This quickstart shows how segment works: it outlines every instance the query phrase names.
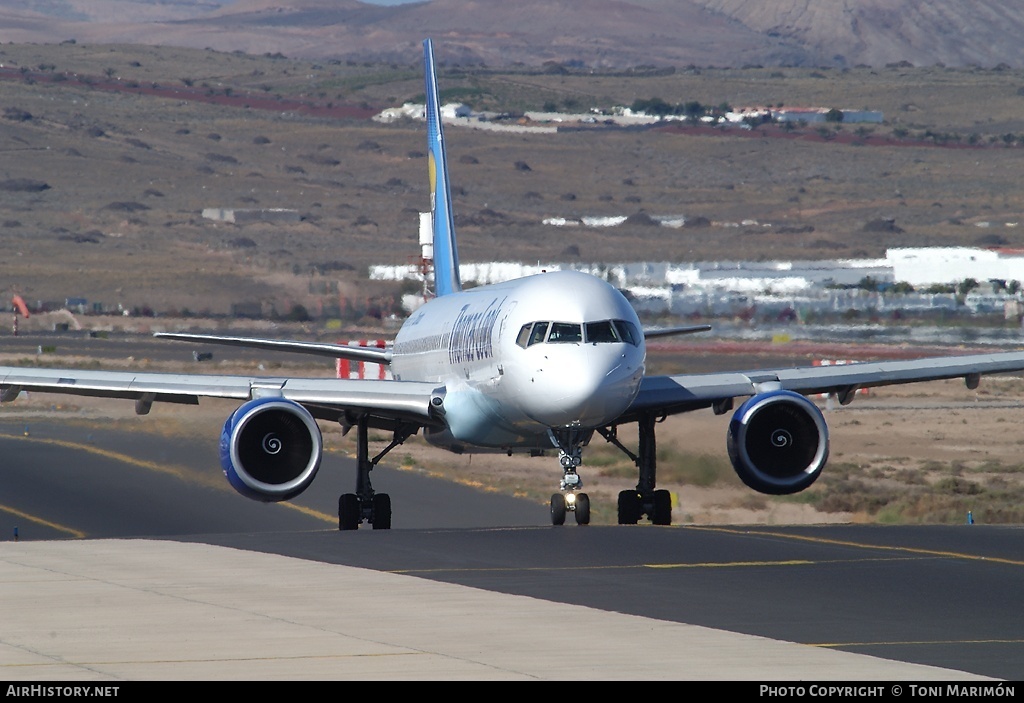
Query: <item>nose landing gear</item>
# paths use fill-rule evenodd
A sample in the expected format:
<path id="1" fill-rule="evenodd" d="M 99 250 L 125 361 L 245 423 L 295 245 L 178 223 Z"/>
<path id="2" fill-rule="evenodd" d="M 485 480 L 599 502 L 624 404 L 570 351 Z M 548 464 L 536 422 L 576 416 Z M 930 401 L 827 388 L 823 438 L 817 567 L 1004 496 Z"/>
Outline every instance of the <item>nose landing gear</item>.
<path id="1" fill-rule="evenodd" d="M 556 526 L 563 525 L 568 512 L 573 512 L 577 525 L 587 525 L 590 521 L 590 505 L 589 496 L 585 493 L 566 492 L 568 493 L 553 493 L 551 499 L 551 516 L 552 524 Z"/>
<path id="2" fill-rule="evenodd" d="M 564 473 L 559 486 L 560 492 L 552 494 L 550 505 L 551 522 L 554 526 L 564 525 L 567 513 L 572 512 L 578 525 L 587 525 L 590 521 L 590 502 L 588 494 L 579 491 L 582 487 L 582 480 L 577 471 L 581 463 L 582 447 L 590 435 L 574 429 L 567 429 L 556 432 L 548 430 L 552 443 L 560 449 L 559 460 Z"/>

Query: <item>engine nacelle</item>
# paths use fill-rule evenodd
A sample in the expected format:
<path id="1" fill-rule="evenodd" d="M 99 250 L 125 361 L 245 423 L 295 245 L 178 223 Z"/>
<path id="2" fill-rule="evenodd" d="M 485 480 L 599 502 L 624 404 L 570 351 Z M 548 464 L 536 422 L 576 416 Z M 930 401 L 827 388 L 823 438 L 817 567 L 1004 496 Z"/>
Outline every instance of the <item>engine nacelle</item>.
<path id="1" fill-rule="evenodd" d="M 780 495 L 796 493 L 810 486 L 818 477 L 828 458 L 829 440 L 827 425 L 822 414 L 815 404 L 803 396 L 790 391 L 778 390 L 757 395 L 750 398 L 737 409 L 730 422 L 727 444 L 730 458 L 736 472 L 747 486 L 762 493 Z"/>
<path id="2" fill-rule="evenodd" d="M 226 421 L 221 435 L 220 450 L 222 468 L 230 484 L 240 493 L 249 498 L 265 502 L 285 501 L 295 497 L 308 487 L 317 473 L 322 455 L 322 436 L 318 425 L 310 413 L 299 404 L 285 399 L 268 397 L 249 401 L 239 407 Z"/>

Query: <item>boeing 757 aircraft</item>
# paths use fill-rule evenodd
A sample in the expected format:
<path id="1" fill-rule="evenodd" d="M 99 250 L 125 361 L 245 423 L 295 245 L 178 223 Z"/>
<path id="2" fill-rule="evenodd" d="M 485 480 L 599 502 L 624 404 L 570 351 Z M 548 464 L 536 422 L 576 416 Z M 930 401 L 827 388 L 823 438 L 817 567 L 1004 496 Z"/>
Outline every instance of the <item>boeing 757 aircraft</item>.
<path id="1" fill-rule="evenodd" d="M 424 41 L 426 108 L 434 247 L 436 296 L 409 317 L 388 349 L 292 341 L 166 333 L 164 338 L 297 352 L 389 364 L 394 380 L 365 380 L 191 375 L 0 367 L 0 401 L 13 401 L 22 390 L 134 399 L 137 414 L 147 414 L 155 402 L 197 404 L 200 397 L 235 398 L 242 403 L 224 424 L 220 444 L 221 465 L 230 484 L 243 495 L 263 502 L 292 500 L 313 482 L 322 461 L 322 440 L 318 421 L 338 423 L 357 432 L 357 478 L 355 490 L 339 497 L 339 529 L 350 530 L 367 521 L 375 530 L 391 528 L 391 498 L 372 489 L 371 471 L 388 452 L 421 430 L 429 443 L 458 452 L 558 453 L 560 489 L 551 496 L 551 523 L 563 525 L 569 512 L 581 526 L 590 522 L 590 500 L 582 488 L 582 452 L 596 434 L 618 447 L 637 464 L 638 483 L 618 495 L 618 523 L 635 524 L 644 518 L 657 525 L 671 524 L 671 495 L 656 487 L 655 427 L 667 415 L 710 408 L 718 415 L 734 409 L 725 443 L 735 471 L 747 486 L 766 494 L 791 494 L 811 486 L 826 464 L 830 438 L 823 414 L 807 395 L 829 393 L 848 404 L 859 388 L 961 377 L 969 388 L 976 388 L 982 375 L 1024 370 L 1024 352 L 829 366 L 689 375 L 645 376 L 645 338 L 701 331 L 703 326 L 644 332 L 634 310 L 620 292 L 595 276 L 569 271 L 551 272 L 494 285 L 462 290 L 432 44 Z M 374 457 L 368 450 L 368 428 L 390 431 L 393 440 Z M 638 447 L 630 450 L 617 437 L 619 426 L 638 424 Z"/>

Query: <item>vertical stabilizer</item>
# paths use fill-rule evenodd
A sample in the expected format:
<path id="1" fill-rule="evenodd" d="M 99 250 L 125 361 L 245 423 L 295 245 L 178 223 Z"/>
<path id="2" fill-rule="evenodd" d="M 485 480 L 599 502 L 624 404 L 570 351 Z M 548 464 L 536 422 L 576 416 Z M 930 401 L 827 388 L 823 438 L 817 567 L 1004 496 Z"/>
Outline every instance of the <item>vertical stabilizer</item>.
<path id="1" fill-rule="evenodd" d="M 432 42 L 428 38 L 424 43 L 426 110 L 425 115 L 428 127 L 428 152 L 433 228 L 433 247 L 435 294 L 441 296 L 460 291 L 461 285 L 456 239 L 452 213 L 451 194 L 441 118 Z"/>

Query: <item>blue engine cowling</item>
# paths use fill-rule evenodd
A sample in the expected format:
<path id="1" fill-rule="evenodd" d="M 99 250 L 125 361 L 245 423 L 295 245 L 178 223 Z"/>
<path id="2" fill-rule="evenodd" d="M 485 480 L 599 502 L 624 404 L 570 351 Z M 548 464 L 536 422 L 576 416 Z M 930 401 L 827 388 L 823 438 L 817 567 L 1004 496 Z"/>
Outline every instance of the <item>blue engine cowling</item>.
<path id="1" fill-rule="evenodd" d="M 288 500 L 298 495 L 309 486 L 318 471 L 322 454 L 322 436 L 315 420 L 307 410 L 297 403 L 281 398 L 259 398 L 242 404 L 226 421 L 221 435 L 220 446 L 221 464 L 226 477 L 233 488 L 246 497 L 265 502 L 272 502 Z"/>
<path id="2" fill-rule="evenodd" d="M 730 422 L 727 444 L 731 462 L 740 479 L 749 487 L 763 493 L 775 495 L 791 494 L 804 490 L 816 480 L 827 460 L 829 451 L 829 434 L 823 415 L 814 403 L 803 396 L 790 391 L 779 390 L 756 395 L 750 398 L 737 409 Z"/>

